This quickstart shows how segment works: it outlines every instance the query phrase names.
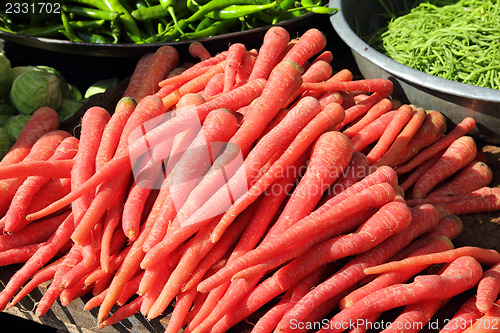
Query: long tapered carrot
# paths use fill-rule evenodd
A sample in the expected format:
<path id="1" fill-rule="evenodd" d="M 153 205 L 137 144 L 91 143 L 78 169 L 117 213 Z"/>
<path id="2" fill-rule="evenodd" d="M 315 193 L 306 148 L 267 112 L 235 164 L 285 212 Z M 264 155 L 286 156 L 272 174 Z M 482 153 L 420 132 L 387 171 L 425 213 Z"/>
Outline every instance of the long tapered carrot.
<path id="1" fill-rule="evenodd" d="M 179 55 L 175 47 L 168 45 L 163 45 L 155 51 L 147 68 L 141 79 L 138 87 L 135 93 L 132 97 L 138 102 L 147 96 L 156 93 L 159 89 L 159 83 L 166 77 L 168 73 L 178 65 Z"/>
<path id="2" fill-rule="evenodd" d="M 364 79 L 344 82 L 338 81 L 327 81 L 319 83 L 314 83 L 304 82 L 301 86 L 307 90 L 333 91 L 337 91 L 353 93 L 359 93 L 357 92 L 368 93 L 376 92 L 383 93 L 389 92 L 392 90 L 393 86 L 392 82 L 386 79 Z"/>
<path id="3" fill-rule="evenodd" d="M 110 161 L 114 155 L 120 139 L 121 134 L 129 117 L 135 109 L 137 103 L 131 97 L 124 97 L 117 102 L 115 109 L 102 134 L 101 141 L 95 157 L 96 163 L 95 169 L 97 170 L 101 169 L 103 165 Z"/>
<path id="4" fill-rule="evenodd" d="M 500 285 L 497 280 L 500 278 L 500 264 L 496 264 L 489 269 L 485 271 L 483 277 L 479 282 L 477 288 L 477 294 L 476 305 L 477 309 L 483 313 L 486 313 L 492 309 L 500 291 Z"/>
<path id="5" fill-rule="evenodd" d="M 33 176 L 38 176 L 46 178 L 70 178 L 72 168 L 74 163 L 74 159 L 66 159 L 62 160 L 26 161 L 4 166 L 0 168 L 0 179 L 19 178 L 23 178 Z"/>
<path id="6" fill-rule="evenodd" d="M 366 206 L 362 208 L 358 204 L 354 204 L 355 201 L 365 196 L 372 197 L 376 193 L 383 195 L 376 200 L 371 200 L 372 207 L 376 207 L 394 199 L 395 194 L 392 186 L 385 184 L 380 184 L 369 188 L 357 194 L 345 199 L 325 212 L 310 218 L 306 217 L 298 222 L 281 234 L 279 238 L 275 237 L 273 242 L 268 242 L 236 259 L 231 266 L 228 265 L 212 276 L 201 282 L 197 289 L 200 291 L 209 290 L 226 279 L 231 277 L 235 272 L 261 261 L 267 255 L 273 255 L 282 252 L 283 248 L 287 248 L 295 242 L 291 239 L 303 238 L 304 234 L 302 230 L 306 229 L 313 235 L 319 235 L 333 225 L 340 222 L 341 218 L 338 215 L 342 215 L 344 219 L 355 214 L 355 210 L 360 212 L 370 207 Z M 349 209 L 345 208 L 350 205 Z"/>
<path id="7" fill-rule="evenodd" d="M 375 145 L 370 151 L 367 157 L 370 163 L 373 164 L 381 158 L 383 154 L 387 151 L 394 141 L 400 132 L 402 130 L 412 117 L 414 113 L 410 106 L 405 104 L 400 107 L 396 112 L 395 116 L 384 131 L 382 135 Z"/>
<path id="8" fill-rule="evenodd" d="M 364 99 L 345 109 L 346 115 L 344 121 L 337 126 L 336 130 L 341 130 L 345 128 L 356 120 L 366 115 L 369 110 L 378 102 L 384 98 L 388 97 L 389 93 L 385 91 L 383 92 L 376 92 Z"/>
<path id="9" fill-rule="evenodd" d="M 15 294 L 20 287 L 36 272 L 40 269 L 41 266 L 53 258 L 59 250 L 61 248 L 66 244 L 74 227 L 73 217 L 71 213 L 61 224 L 52 237 L 39 249 L 35 253 L 11 278 L 3 290 L 0 294 L 0 308 L 4 309 L 9 301 Z"/>
<path id="10" fill-rule="evenodd" d="M 395 162 L 399 156 L 400 153 L 407 147 L 409 143 L 416 133 L 422 124 L 426 117 L 426 113 L 422 109 L 417 109 L 412 116 L 405 126 L 401 131 L 396 137 L 391 145 L 379 159 L 373 164 L 374 166 L 387 165 L 394 167 L 396 163 Z"/>
<path id="11" fill-rule="evenodd" d="M 122 97 L 128 97 L 133 98 L 137 92 L 138 87 L 146 72 L 146 71 L 150 64 L 154 54 L 152 51 L 141 56 L 138 61 L 131 76 L 126 89 Z"/>
<path id="12" fill-rule="evenodd" d="M 226 92 L 230 90 L 235 86 L 236 80 L 236 74 L 238 71 L 245 53 L 247 52 L 246 47 L 243 43 L 234 43 L 229 46 L 228 50 L 228 54 L 226 60 L 224 72 L 224 77 L 223 92 Z"/>
<path id="13" fill-rule="evenodd" d="M 451 202 L 444 202 L 435 204 L 442 212 L 444 214 L 462 215 L 467 214 L 471 214 L 475 213 L 497 211 L 500 206 L 500 193 L 493 190 L 491 194 L 481 195 L 465 196 L 461 196 Z"/>
<path id="14" fill-rule="evenodd" d="M 424 197 L 439 183 L 463 168 L 473 161 L 477 153 L 477 147 L 474 139 L 468 136 L 464 136 L 455 140 L 444 152 L 441 156 L 431 168 L 414 183 L 412 194 L 412 198 L 420 198 Z"/>
<path id="15" fill-rule="evenodd" d="M 126 257 L 124 259 L 122 264 L 114 276 L 112 280 L 105 298 L 102 303 L 98 315 L 98 322 L 102 323 L 105 319 L 118 298 L 125 283 L 130 280 L 140 267 L 140 262 L 145 254 L 142 250 L 142 246 L 147 236 L 156 220 L 157 215 L 163 204 L 169 191 L 160 190 L 159 194 L 151 211 L 141 229 L 141 232 L 139 236 L 128 249 Z"/>
<path id="16" fill-rule="evenodd" d="M 297 41 L 286 54 L 283 59 L 285 61 L 292 61 L 296 63 L 300 66 L 304 66 L 309 59 L 323 50 L 326 45 L 326 37 L 322 32 L 314 28 L 309 29 L 300 36 Z"/>
<path id="17" fill-rule="evenodd" d="M 427 160 L 413 169 L 402 181 L 400 185 L 403 191 L 408 191 L 420 178 L 422 176 L 439 160 L 444 152 L 444 150 L 437 153 L 432 157 Z"/>
<path id="18" fill-rule="evenodd" d="M 0 165 L 6 165 L 16 163 L 22 161 L 29 153 L 35 142 L 43 135 L 51 131 L 58 129 L 59 125 L 59 118 L 56 111 L 49 107 L 41 107 L 34 112 L 21 131 L 17 140 L 16 141 L 5 155 L 0 161 Z"/>
<path id="19" fill-rule="evenodd" d="M 351 140 L 355 151 L 362 151 L 368 146 L 380 138 L 385 129 L 395 116 L 396 112 L 394 109 L 394 111 L 390 111 L 381 116 L 363 128 L 359 130 L 356 134 L 352 136 Z"/>
<path id="20" fill-rule="evenodd" d="M 399 166 L 407 162 L 422 150 L 426 148 L 438 140 L 445 133 L 447 128 L 446 124 L 446 120 L 443 114 L 434 110 L 426 111 L 427 115 L 424 121 L 413 137 L 405 148 L 394 162 L 395 166 Z"/>
<path id="21" fill-rule="evenodd" d="M 351 138 L 363 128 L 373 121 L 392 109 L 392 102 L 388 98 L 384 98 L 374 104 L 361 119 L 351 126 L 345 129 L 342 133 L 348 137 Z"/>
<path id="22" fill-rule="evenodd" d="M 198 58 L 202 61 L 203 61 L 210 58 L 211 56 L 209 52 L 201 42 L 197 41 L 192 41 L 194 42 L 189 43 L 188 50 L 189 54 L 194 58 Z"/>
<path id="23" fill-rule="evenodd" d="M 68 132 L 60 130 L 55 130 L 43 135 L 37 140 L 28 154 L 23 161 L 29 162 L 32 161 L 42 161 L 47 160 L 52 156 L 59 145 L 65 138 L 71 136 Z M 0 180 L 0 215 L 4 215 L 6 213 L 18 187 L 22 185 L 26 178 L 24 177 L 20 177 L 16 178 L 12 178 Z"/>
<path id="24" fill-rule="evenodd" d="M 419 212 L 419 218 L 415 218 L 408 228 L 388 239 L 373 249 L 356 256 L 330 278 L 334 284 L 335 291 L 323 295 L 331 298 L 335 294 L 348 289 L 353 286 L 364 277 L 363 269 L 372 265 L 384 262 L 407 245 L 418 236 L 433 229 L 438 222 L 438 211 L 429 205 L 420 207 L 415 213 Z M 272 275 L 272 277 L 265 280 L 254 290 L 243 299 L 233 312 L 228 313 L 213 327 L 217 329 L 224 329 L 232 326 L 255 311 L 275 296 L 279 295 L 285 287 L 283 277 L 290 274 L 295 275 L 297 271 L 281 268 Z"/>
<path id="25" fill-rule="evenodd" d="M 372 313 L 380 312 L 403 305 L 429 299 L 436 299 L 443 300 L 449 298 L 473 287 L 478 281 L 482 274 L 482 269 L 480 265 L 474 258 L 465 256 L 455 260 L 443 271 L 441 275 L 421 275 L 415 278 L 414 282 L 410 284 L 401 284 L 385 288 L 373 293 L 335 315 L 330 322 L 343 322 L 365 317 Z M 340 332 L 343 330 L 339 327 L 335 328 L 333 325 L 326 325 L 319 332 Z M 371 301 L 371 306 L 365 307 L 366 302 Z M 453 284 L 453 288 L 449 287 Z"/>
<path id="26" fill-rule="evenodd" d="M 399 269 L 412 266 L 416 264 L 430 264 L 450 262 L 462 256 L 470 256 L 475 258 L 481 263 L 492 266 L 499 262 L 500 255 L 497 251 L 490 249 L 485 249 L 472 246 L 464 246 L 458 248 L 442 252 L 420 256 L 413 257 L 394 262 L 391 262 L 377 266 L 368 268 L 365 271 L 366 274 L 372 274 L 381 273 L 390 270 Z"/>
<path id="27" fill-rule="evenodd" d="M 409 161 L 403 165 L 397 167 L 396 170 L 398 174 L 403 174 L 413 169 L 433 156 L 438 152 L 449 147 L 452 142 L 476 128 L 476 123 L 474 119 L 470 117 L 466 117 L 455 127 L 448 133 L 433 144 L 423 150 L 415 156 Z"/>
<path id="28" fill-rule="evenodd" d="M 427 195 L 428 198 L 444 196 L 453 196 L 464 195 L 489 185 L 493 177 L 493 173 L 490 167 L 486 163 L 479 161 L 474 161 L 455 174 L 454 177 L 444 184 L 437 187 L 437 188 Z"/>
<path id="29" fill-rule="evenodd" d="M 380 275 L 368 283 L 358 288 L 347 295 L 340 301 L 340 310 L 348 307 L 369 294 L 384 287 L 398 283 L 402 283 L 408 281 L 413 276 L 425 269 L 429 265 L 421 265 L 403 270 L 387 272 Z M 414 251 L 410 256 L 413 256 L 443 251 L 453 248 L 453 245 L 449 239 L 445 237 L 437 237 L 422 247 Z"/>
<path id="30" fill-rule="evenodd" d="M 263 38 L 263 43 L 260 49 L 250 76 L 249 81 L 260 78 L 268 79 L 269 74 L 275 66 L 281 59 L 282 54 L 286 48 L 290 38 L 288 31 L 280 26 L 274 26 L 267 31 Z"/>
<path id="31" fill-rule="evenodd" d="M 224 215 L 220 223 L 214 231 L 212 240 L 216 240 L 231 221 L 244 209 L 269 187 L 283 169 L 292 164 L 296 158 L 302 154 L 321 134 L 331 129 L 337 124 L 342 121 L 344 114 L 344 110 L 337 104 L 330 104 L 330 106 L 322 110 L 299 134 L 290 145 L 280 159 L 274 163 L 270 170 L 253 185 L 244 196 L 240 197 Z"/>

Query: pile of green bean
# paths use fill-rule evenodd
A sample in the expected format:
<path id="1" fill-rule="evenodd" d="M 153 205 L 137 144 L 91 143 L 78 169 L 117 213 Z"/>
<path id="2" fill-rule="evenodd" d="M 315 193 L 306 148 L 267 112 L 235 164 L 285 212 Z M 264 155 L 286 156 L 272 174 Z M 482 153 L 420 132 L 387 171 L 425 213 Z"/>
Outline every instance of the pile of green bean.
<path id="1" fill-rule="evenodd" d="M 398 62 L 430 74 L 451 80 L 478 86 L 496 89 L 500 89 L 500 0 L 434 0 L 421 2 L 407 13 L 401 16 L 386 0 L 379 0 L 384 6 L 391 17 L 388 26 L 366 38 L 367 43 Z"/>
<path id="2" fill-rule="evenodd" d="M 13 33 L 36 37 L 45 37 L 70 40 L 76 42 L 135 44 L 172 42 L 183 40 L 191 40 L 246 30 L 271 24 L 309 13 L 328 14 L 337 11 L 327 7 L 328 0 L 278 0 L 274 1 L 264 0 L 189 0 L 185 1 L 165 0 L 61 0 L 44 3 L 39 0 L 14 0 L 0 8 L 0 30 Z"/>

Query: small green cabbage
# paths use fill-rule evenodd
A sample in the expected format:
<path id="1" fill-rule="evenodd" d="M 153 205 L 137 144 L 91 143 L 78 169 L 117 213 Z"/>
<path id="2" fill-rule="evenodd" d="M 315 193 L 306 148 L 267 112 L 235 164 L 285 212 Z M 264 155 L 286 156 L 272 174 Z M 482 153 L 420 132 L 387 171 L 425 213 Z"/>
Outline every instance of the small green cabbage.
<path id="1" fill-rule="evenodd" d="M 30 118 L 30 115 L 20 114 L 19 114 L 8 119 L 4 126 L 3 127 L 6 132 L 7 132 L 9 139 L 13 142 L 17 141 L 19 135 L 26 124 Z"/>
<path id="2" fill-rule="evenodd" d="M 5 100 L 8 96 L 13 82 L 13 75 L 11 65 L 9 60 L 2 51 L 0 54 L 0 98 Z"/>
<path id="3" fill-rule="evenodd" d="M 66 89 L 66 83 L 60 78 L 62 77 L 48 70 L 41 69 L 37 70 L 28 71 L 19 75 L 14 81 L 10 93 L 10 99 L 15 108 L 21 113 L 30 115 L 39 108 L 43 106 L 48 106 L 54 109 L 58 109 L 62 99 L 63 89 Z"/>
<path id="4" fill-rule="evenodd" d="M 80 109 L 83 104 L 82 102 L 72 99 L 67 98 L 63 98 L 61 102 L 61 104 L 58 110 L 57 111 L 59 118 L 60 122 L 62 122 L 68 119 Z"/>
<path id="5" fill-rule="evenodd" d="M 14 116 L 18 114 L 17 111 L 12 105 L 8 104 L 0 104 L 0 126 L 3 126 L 7 120 Z"/>
<path id="6" fill-rule="evenodd" d="M 1 127 L 0 128 L 0 160 L 4 157 L 9 150 L 11 146 L 11 141 L 6 131 L 6 130 Z"/>

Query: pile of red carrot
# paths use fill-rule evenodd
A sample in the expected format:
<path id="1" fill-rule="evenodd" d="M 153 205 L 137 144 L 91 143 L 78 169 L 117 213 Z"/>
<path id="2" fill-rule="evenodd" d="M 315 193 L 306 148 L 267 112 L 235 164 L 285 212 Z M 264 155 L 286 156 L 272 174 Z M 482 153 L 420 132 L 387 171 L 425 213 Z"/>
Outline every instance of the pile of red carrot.
<path id="1" fill-rule="evenodd" d="M 0 228 L 0 265 L 23 264 L 0 293 L 0 310 L 10 308 L 40 284 L 51 281 L 35 310 L 42 317 L 58 298 L 64 305 L 85 294 L 93 293 L 84 309 L 99 308 L 97 323 L 103 328 L 139 312 L 151 320 L 172 312 L 166 332 L 224 332 L 263 309 L 251 332 L 293 331 L 364 332 L 386 311 L 403 308 L 390 331 L 402 325 L 414 333 L 454 296 L 477 287 L 477 300 L 469 300 L 450 322 L 478 325 L 481 320 L 500 320 L 495 304 L 500 290 L 500 254 L 494 250 L 471 247 L 453 248 L 452 241 L 462 229 L 459 215 L 500 210 L 500 191 L 490 186 L 492 171 L 484 162 L 470 133 L 477 125 L 470 117 L 448 130 L 443 114 L 400 103 L 392 99 L 392 82 L 385 79 L 354 79 L 349 69 L 333 73 L 331 51 L 325 51 L 326 37 L 314 28 L 293 40 L 281 26 L 267 31 L 259 50 L 249 50 L 240 42 L 213 56 L 201 44 L 193 42 L 189 50 L 196 63 L 181 63 L 176 49 L 168 45 L 140 58 L 123 97 L 112 111 L 93 106 L 83 115 L 79 139 L 59 128 L 56 111 L 45 107 L 35 112 L 11 150 L 0 163 Z M 442 332 L 463 332 L 467 327 L 449 324 Z M 424 273 L 433 264 L 439 271 Z"/>

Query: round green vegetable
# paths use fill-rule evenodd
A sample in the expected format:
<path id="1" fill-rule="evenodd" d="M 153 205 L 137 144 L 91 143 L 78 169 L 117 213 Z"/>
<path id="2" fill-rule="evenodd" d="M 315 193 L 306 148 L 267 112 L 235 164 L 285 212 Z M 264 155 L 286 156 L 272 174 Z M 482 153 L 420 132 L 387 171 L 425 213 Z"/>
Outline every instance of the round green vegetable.
<path id="1" fill-rule="evenodd" d="M 11 66 L 10 62 L 3 52 L 1 52 L 0 55 L 0 97 L 1 99 L 5 99 L 8 95 L 12 85 L 13 79 L 13 75 Z"/>
<path id="2" fill-rule="evenodd" d="M 29 119 L 30 119 L 30 115 L 20 114 L 10 118 L 5 124 L 3 127 L 6 132 L 7 132 L 9 139 L 13 142 L 17 141 L 18 138 L 20 133 Z"/>
<path id="3" fill-rule="evenodd" d="M 0 128 L 0 160 L 4 157 L 9 150 L 11 146 L 11 141 L 6 131 L 6 130 L 1 127 Z"/>
<path id="4" fill-rule="evenodd" d="M 9 104 L 0 104 L 0 126 L 3 126 L 6 122 L 9 119 L 14 116 L 18 114 L 16 109 L 11 105 Z"/>
<path id="5" fill-rule="evenodd" d="M 83 104 L 82 102 L 73 99 L 65 98 L 61 100 L 61 104 L 58 110 L 57 111 L 59 118 L 60 122 L 62 122 L 68 119 L 75 113 L 80 109 Z"/>
<path id="6" fill-rule="evenodd" d="M 25 72 L 17 77 L 12 86 L 10 93 L 11 102 L 20 113 L 30 115 L 39 108 L 43 106 L 48 106 L 54 109 L 58 109 L 61 102 L 63 89 L 66 89 L 66 83 L 62 80 L 60 76 L 47 70 L 42 69 Z"/>

